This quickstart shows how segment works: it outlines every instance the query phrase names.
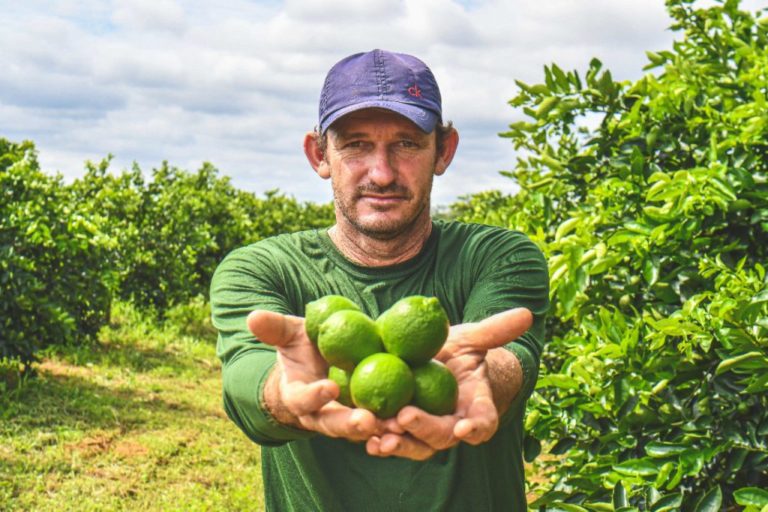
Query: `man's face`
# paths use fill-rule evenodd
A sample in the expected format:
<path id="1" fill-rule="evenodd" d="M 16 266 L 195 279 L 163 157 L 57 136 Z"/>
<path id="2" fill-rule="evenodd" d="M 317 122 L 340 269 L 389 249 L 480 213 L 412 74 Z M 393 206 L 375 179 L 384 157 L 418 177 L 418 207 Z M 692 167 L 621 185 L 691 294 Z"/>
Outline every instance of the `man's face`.
<path id="1" fill-rule="evenodd" d="M 346 115 L 335 122 L 329 130 L 326 157 L 331 177 L 337 214 L 361 233 L 376 239 L 389 239 L 405 232 L 425 216 L 429 216 L 430 195 L 437 158 L 435 131 L 427 135 L 406 118 L 390 111 L 379 109 L 365 109 Z"/>

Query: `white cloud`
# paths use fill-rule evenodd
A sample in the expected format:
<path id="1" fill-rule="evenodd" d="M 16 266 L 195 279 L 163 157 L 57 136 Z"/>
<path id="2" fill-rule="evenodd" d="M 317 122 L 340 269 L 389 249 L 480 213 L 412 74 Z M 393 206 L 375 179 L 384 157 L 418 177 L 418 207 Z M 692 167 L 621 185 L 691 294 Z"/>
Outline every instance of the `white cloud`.
<path id="1" fill-rule="evenodd" d="M 435 204 L 445 204 L 469 192 L 503 187 L 511 190 L 511 181 L 497 174 L 515 165 L 512 144 L 496 136 L 518 115 L 506 103 L 517 91 L 514 80 L 541 81 L 543 65 L 556 62 L 564 68 L 584 70 L 592 57 L 599 57 L 617 78 L 639 78 L 647 50 L 668 47 L 672 38 L 662 1 L 556 0 L 529 3 L 522 0 L 291 0 L 277 1 L 221 0 L 217 2 L 160 0 L 58 1 L 31 0 L 18 4 L 0 20 L 0 54 L 4 55 L 0 86 L 0 135 L 16 140 L 31 139 L 37 143 L 44 168 L 73 177 L 82 173 L 84 159 L 97 160 L 113 152 L 115 169 L 129 167 L 135 160 L 147 171 L 165 161 L 191 170 L 210 160 L 239 187 L 258 192 L 277 188 L 304 200 L 330 200 L 330 186 L 315 176 L 300 151 L 303 134 L 316 123 L 318 96 L 326 70 L 346 54 L 378 48 L 411 53 L 425 60 L 436 74 L 442 90 L 446 117 L 453 120 L 463 136 L 459 152 L 449 172 L 435 181 Z"/>
<path id="2" fill-rule="evenodd" d="M 339 26 L 347 22 L 356 21 L 369 25 L 372 19 L 379 23 L 388 21 L 398 16 L 402 11 L 405 3 L 401 0 L 396 1 L 390 0 L 368 0 L 364 2 L 357 0 L 285 0 L 284 5 L 285 13 L 290 19 L 304 21 L 314 24 L 325 23 Z"/>
<path id="3" fill-rule="evenodd" d="M 186 26 L 184 10 L 180 4 L 174 0 L 116 0 L 115 9 L 111 19 L 116 25 L 123 29 L 144 32 L 169 32 L 175 35 L 183 32 Z"/>

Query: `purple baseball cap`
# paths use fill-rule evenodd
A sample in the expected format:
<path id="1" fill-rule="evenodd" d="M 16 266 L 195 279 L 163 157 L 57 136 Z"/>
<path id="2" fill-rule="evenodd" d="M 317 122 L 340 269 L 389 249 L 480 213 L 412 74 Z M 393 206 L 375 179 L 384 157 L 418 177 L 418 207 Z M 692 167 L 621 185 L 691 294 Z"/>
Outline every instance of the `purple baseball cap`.
<path id="1" fill-rule="evenodd" d="M 355 54 L 341 60 L 331 68 L 326 77 L 320 97 L 319 114 L 319 123 L 320 133 L 324 133 L 334 121 L 347 114 L 360 109 L 376 107 L 388 109 L 404 116 L 413 122 L 426 133 L 432 132 L 435 126 L 442 119 L 441 96 L 435 77 L 425 63 L 410 55 L 376 49 L 369 52 Z"/>

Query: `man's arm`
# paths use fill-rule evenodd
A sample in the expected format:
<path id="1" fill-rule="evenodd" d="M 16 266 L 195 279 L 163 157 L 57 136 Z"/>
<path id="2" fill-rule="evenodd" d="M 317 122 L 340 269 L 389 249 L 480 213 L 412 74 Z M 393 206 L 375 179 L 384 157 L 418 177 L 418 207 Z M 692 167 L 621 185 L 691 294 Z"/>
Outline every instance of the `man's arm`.
<path id="1" fill-rule="evenodd" d="M 263 401 L 268 413 L 279 423 L 285 425 L 297 428 L 303 428 L 297 416 L 291 413 L 282 401 L 280 397 L 279 382 L 282 377 L 282 372 L 279 368 L 273 367 L 268 377 L 263 390 Z"/>
<path id="2" fill-rule="evenodd" d="M 263 392 L 277 357 L 276 351 L 256 338 L 249 330 L 246 321 L 248 314 L 256 308 L 267 309 L 278 312 L 287 312 L 290 308 L 284 295 L 276 291 L 282 288 L 274 281 L 276 273 L 270 265 L 271 258 L 268 250 L 255 246 L 238 249 L 229 254 L 218 267 L 213 277 L 210 292 L 213 324 L 220 333 L 216 352 L 222 363 L 223 397 L 224 407 L 229 417 L 252 441 L 264 445 L 278 445 L 292 440 L 310 437 L 312 433 L 277 422 L 266 408 L 263 399 Z"/>
<path id="3" fill-rule="evenodd" d="M 523 383 L 523 372 L 521 364 L 516 355 L 505 348 L 497 348 L 489 351 L 486 357 L 486 362 L 488 366 L 488 378 L 490 383 L 493 396 L 493 400 L 500 417 L 506 413 L 512 401 L 516 398 L 522 387 Z"/>

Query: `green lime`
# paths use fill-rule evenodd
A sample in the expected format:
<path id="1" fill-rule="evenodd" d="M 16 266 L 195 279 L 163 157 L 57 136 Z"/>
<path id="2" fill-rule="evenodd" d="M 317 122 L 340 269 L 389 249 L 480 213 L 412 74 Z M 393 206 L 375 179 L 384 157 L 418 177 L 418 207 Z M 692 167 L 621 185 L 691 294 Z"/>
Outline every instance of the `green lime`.
<path id="1" fill-rule="evenodd" d="M 354 405 L 351 398 L 349 382 L 351 376 L 349 372 L 335 366 L 330 366 L 328 373 L 328 378 L 338 384 L 340 391 L 337 401 L 346 406 L 353 407 Z"/>
<path id="2" fill-rule="evenodd" d="M 412 404 L 433 415 L 443 415 L 450 414 L 455 411 L 458 394 L 458 384 L 452 372 L 442 363 L 433 359 L 425 364 L 412 369 L 415 382 L 414 394 Z"/>
<path id="3" fill-rule="evenodd" d="M 351 372 L 358 362 L 370 355 L 383 350 L 380 337 L 375 323 L 372 319 L 360 311 L 350 310 L 342 310 L 331 315 L 320 326 L 317 345 L 320 353 L 328 363 Z"/>
<path id="4" fill-rule="evenodd" d="M 352 400 L 356 406 L 371 411 L 378 417 L 384 419 L 392 417 L 404 406 L 410 402 L 414 391 L 414 381 L 412 373 L 408 365 L 401 359 L 391 354 L 385 353 L 377 353 L 367 357 L 358 364 L 351 376 L 350 385 Z"/>
<path id="5" fill-rule="evenodd" d="M 448 336 L 449 322 L 447 314 L 436 297 L 412 296 L 401 299 L 386 311 L 380 315 L 376 322 L 386 351 L 399 357 L 412 365 L 419 365 L 427 362 L 439 352 Z"/>
<path id="6" fill-rule="evenodd" d="M 313 343 L 317 343 L 320 325 L 329 317 L 334 313 L 343 310 L 353 310 L 360 311 L 360 308 L 350 300 L 345 297 L 338 295 L 328 295 L 306 304 L 305 309 L 305 329 L 309 338 Z"/>

